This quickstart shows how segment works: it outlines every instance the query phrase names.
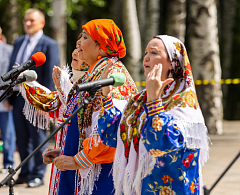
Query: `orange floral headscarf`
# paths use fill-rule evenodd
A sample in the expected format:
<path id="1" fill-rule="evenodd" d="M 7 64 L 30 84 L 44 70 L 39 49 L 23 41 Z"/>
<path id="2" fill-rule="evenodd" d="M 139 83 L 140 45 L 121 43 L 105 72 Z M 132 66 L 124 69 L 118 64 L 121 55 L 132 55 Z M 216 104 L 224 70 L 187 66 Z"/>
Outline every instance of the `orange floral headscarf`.
<path id="1" fill-rule="evenodd" d="M 120 58 L 123 58 L 126 54 L 126 49 L 122 34 L 120 30 L 114 22 L 113 20 L 109 19 L 96 19 L 90 21 L 84 25 L 83 24 L 82 29 L 85 29 L 91 37 L 101 49 L 107 53 L 112 56 L 116 56 Z"/>

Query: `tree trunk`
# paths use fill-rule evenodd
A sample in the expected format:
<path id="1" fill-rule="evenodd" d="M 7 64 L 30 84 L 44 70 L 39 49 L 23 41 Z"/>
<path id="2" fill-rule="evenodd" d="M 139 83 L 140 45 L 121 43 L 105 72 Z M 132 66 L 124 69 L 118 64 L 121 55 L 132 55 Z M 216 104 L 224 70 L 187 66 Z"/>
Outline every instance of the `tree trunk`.
<path id="1" fill-rule="evenodd" d="M 67 29 L 65 12 L 66 10 L 66 0 L 54 0 L 52 5 L 53 7 L 53 16 L 51 19 L 51 25 L 53 32 L 53 38 L 57 41 L 59 48 L 60 52 L 60 67 L 64 67 L 62 66 L 66 65 L 66 44 L 67 38 L 66 31 Z"/>
<path id="2" fill-rule="evenodd" d="M 216 0 L 190 0 L 189 3 L 189 12 L 190 17 L 189 24 L 189 41 L 190 51 L 189 55 L 192 66 L 193 74 L 195 80 L 210 80 L 214 79 L 216 82 L 220 82 L 221 76 L 221 70 L 219 56 L 218 32 L 217 23 L 217 17 Z M 215 84 L 213 85 L 197 85 L 196 88 L 199 101 L 205 120 L 207 126 L 210 134 L 221 134 L 223 130 L 222 129 L 222 120 L 223 116 L 222 103 L 222 93 L 220 84 Z"/>
<path id="3" fill-rule="evenodd" d="M 222 79 L 226 79 L 230 78 L 231 64 L 232 58 L 233 30 L 234 20 L 236 9 L 236 0 L 223 0 L 221 6 L 222 4 L 221 21 L 222 21 L 221 26 L 221 32 L 222 36 L 220 37 L 221 41 L 221 47 L 220 54 L 221 52 L 222 71 L 223 69 L 222 75 Z M 222 86 L 223 92 L 223 104 L 226 117 L 229 118 L 229 114 L 227 114 L 231 111 L 228 109 L 227 102 L 228 93 L 229 89 L 229 85 L 224 85 Z"/>
<path id="4" fill-rule="evenodd" d="M 169 0 L 168 2 L 166 24 L 166 34 L 169 35 L 176 37 L 179 39 L 184 43 L 185 42 L 186 24 L 186 0 Z"/>
<path id="5" fill-rule="evenodd" d="M 147 10 L 147 0 L 137 0 L 137 12 L 139 25 L 141 40 L 142 46 L 142 50 L 145 50 L 145 36 L 146 28 L 145 24 L 146 26 Z"/>
<path id="6" fill-rule="evenodd" d="M 121 29 L 122 27 L 122 19 L 121 21 L 122 17 L 122 4 L 120 0 L 113 0 L 112 9 L 111 8 L 112 12 L 112 16 L 114 17 L 112 17 L 117 26 Z"/>
<path id="7" fill-rule="evenodd" d="M 123 16 L 123 21 L 124 37 L 127 50 L 127 54 L 125 58 L 125 64 L 131 75 L 134 80 L 135 81 L 139 81 L 140 75 L 140 67 L 142 63 L 141 60 L 141 40 L 138 21 L 135 0 L 122 0 Z"/>
<path id="8" fill-rule="evenodd" d="M 10 0 L 10 3 L 8 5 L 6 10 L 9 10 L 5 12 L 9 22 L 5 25 L 8 25 L 8 31 L 6 33 L 7 41 L 9 44 L 13 44 L 16 38 L 17 39 L 19 36 L 21 32 L 22 34 L 22 32 L 18 30 L 24 28 L 22 27 L 23 25 L 21 21 L 21 15 L 18 14 L 17 3 L 17 1 L 15 0 Z"/>
<path id="9" fill-rule="evenodd" d="M 147 23 L 145 30 L 146 31 L 145 38 L 145 46 L 143 47 L 146 47 L 147 43 L 151 40 L 153 36 L 155 36 L 159 34 L 159 30 L 160 16 L 160 0 L 148 0 L 148 5 L 147 9 L 148 11 L 147 20 L 146 25 Z"/>

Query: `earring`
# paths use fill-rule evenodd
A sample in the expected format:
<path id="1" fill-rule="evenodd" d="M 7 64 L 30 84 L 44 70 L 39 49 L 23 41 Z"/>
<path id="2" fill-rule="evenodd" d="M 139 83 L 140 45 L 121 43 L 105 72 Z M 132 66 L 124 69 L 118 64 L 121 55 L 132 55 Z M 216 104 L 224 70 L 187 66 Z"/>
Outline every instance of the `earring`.
<path id="1" fill-rule="evenodd" d="M 97 58 L 98 60 L 102 58 L 101 54 L 100 56 L 99 54 Z"/>

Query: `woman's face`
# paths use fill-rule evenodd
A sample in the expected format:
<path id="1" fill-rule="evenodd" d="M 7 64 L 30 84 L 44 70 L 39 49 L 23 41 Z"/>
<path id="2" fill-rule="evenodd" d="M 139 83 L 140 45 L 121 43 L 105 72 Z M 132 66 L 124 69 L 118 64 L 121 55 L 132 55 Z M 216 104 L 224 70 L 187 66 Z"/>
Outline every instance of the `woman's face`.
<path id="1" fill-rule="evenodd" d="M 80 60 L 79 55 L 79 49 L 75 49 L 72 53 L 72 58 L 71 67 L 76 70 L 79 70 L 80 69 L 83 62 L 83 60 Z"/>
<path id="2" fill-rule="evenodd" d="M 148 73 L 152 70 L 155 65 L 161 63 L 162 65 L 162 74 L 161 79 L 162 81 L 167 79 L 168 77 L 168 71 L 172 68 L 170 60 L 168 56 L 168 54 L 164 44 L 162 40 L 157 38 L 153 38 L 148 44 L 145 50 L 145 55 L 143 59 L 144 73 L 144 74 L 147 78 Z"/>
<path id="3" fill-rule="evenodd" d="M 79 59 L 82 60 L 91 66 L 97 59 L 98 56 L 100 52 L 100 49 L 90 36 L 84 28 L 81 34 L 78 41 L 77 42 L 77 47 L 79 55 Z"/>

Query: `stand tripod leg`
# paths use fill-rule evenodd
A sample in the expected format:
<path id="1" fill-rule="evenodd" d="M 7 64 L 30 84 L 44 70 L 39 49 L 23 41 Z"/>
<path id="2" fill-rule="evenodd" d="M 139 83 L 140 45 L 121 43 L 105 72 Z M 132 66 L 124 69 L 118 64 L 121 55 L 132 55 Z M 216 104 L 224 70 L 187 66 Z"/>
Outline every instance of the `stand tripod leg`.
<path id="1" fill-rule="evenodd" d="M 9 182 L 9 195 L 14 195 L 14 191 L 13 187 L 15 183 L 15 182 L 12 178 Z"/>
<path id="2" fill-rule="evenodd" d="M 204 187 L 204 195 L 209 195 L 212 190 L 217 184 L 226 173 L 234 163 L 240 156 L 240 150 L 239 152 L 233 160 L 224 171 L 219 177 L 209 190 Z"/>

